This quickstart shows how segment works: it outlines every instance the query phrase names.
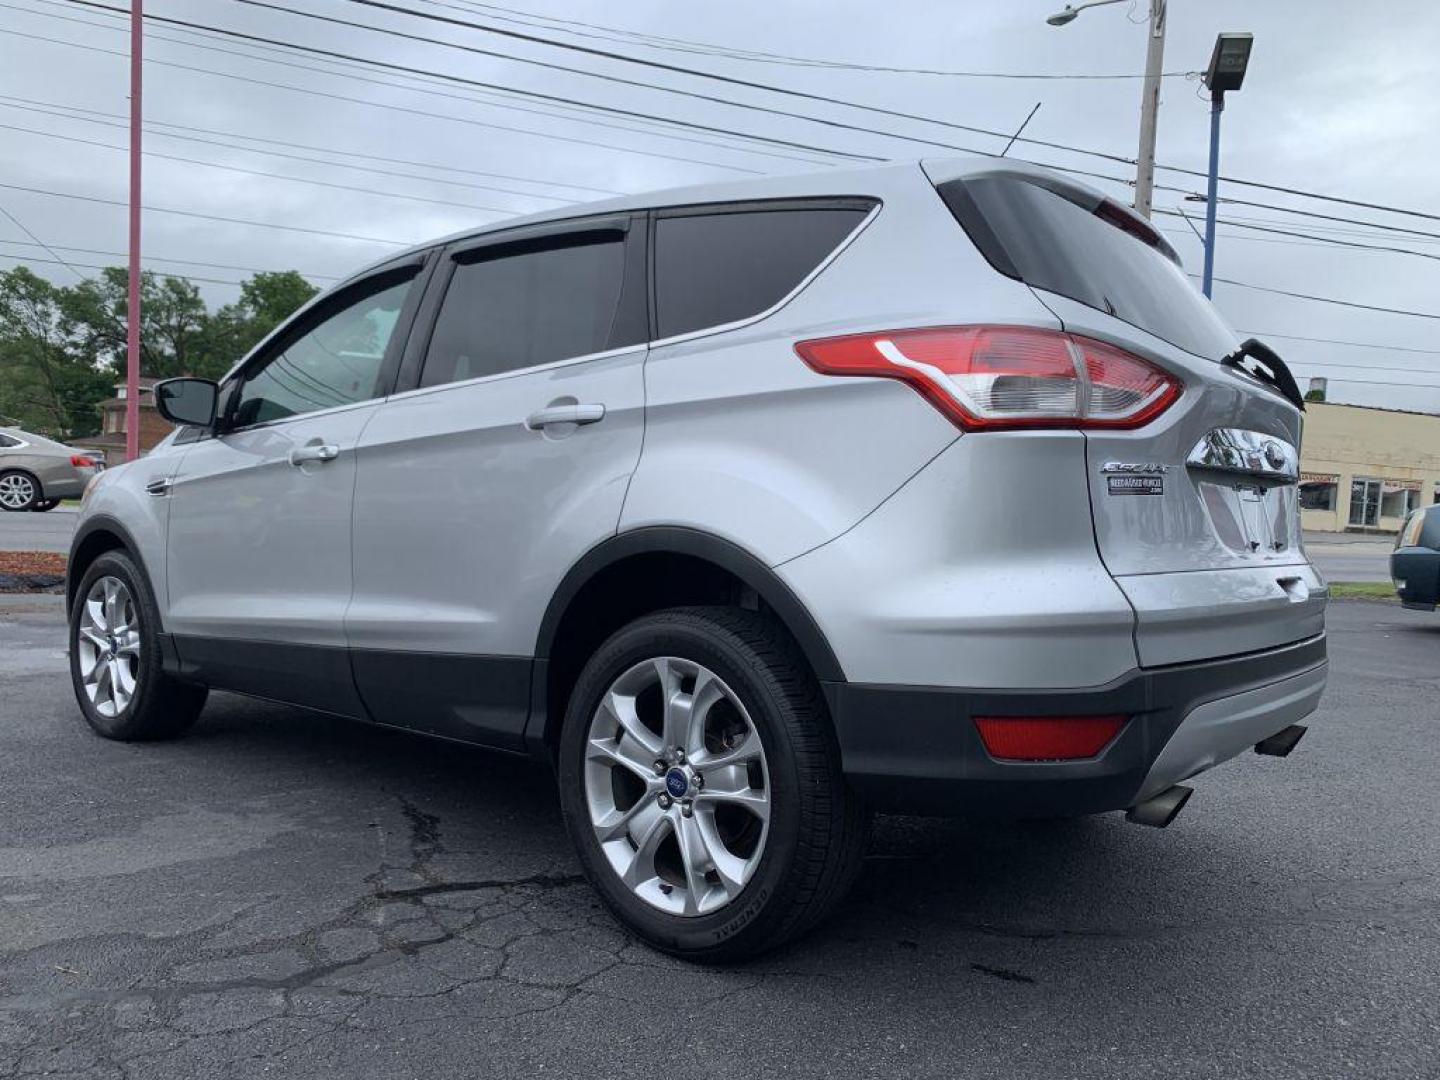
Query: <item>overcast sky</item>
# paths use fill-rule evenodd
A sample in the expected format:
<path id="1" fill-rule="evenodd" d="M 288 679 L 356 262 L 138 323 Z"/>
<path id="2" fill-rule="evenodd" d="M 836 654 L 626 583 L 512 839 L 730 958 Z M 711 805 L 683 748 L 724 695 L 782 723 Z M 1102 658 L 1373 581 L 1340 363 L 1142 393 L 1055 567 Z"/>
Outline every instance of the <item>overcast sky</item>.
<path id="1" fill-rule="evenodd" d="M 320 231 L 305 233 L 147 211 L 145 263 L 154 270 L 234 282 L 253 269 L 299 269 L 321 286 L 394 248 L 376 239 L 410 243 L 508 216 L 622 192 L 845 165 L 843 157 L 768 145 L 319 59 L 152 24 L 146 50 L 147 150 L 147 205 Z M 732 1 L 717 5 L 587 0 L 392 0 L 401 6 L 986 129 L 1012 130 L 1041 102 L 1025 135 L 1133 159 L 1138 132 L 1139 79 L 1038 81 L 825 69 L 658 48 L 615 29 L 741 50 L 895 67 L 1014 73 L 1134 75 L 1144 68 L 1146 0 L 1091 9 L 1063 29 L 1045 25 L 1053 0 Z M 1433 50 L 1440 37 L 1440 7 L 1431 0 L 1266 0 L 1170 0 L 1166 72 L 1203 69 L 1217 31 L 1252 31 L 1256 42 L 1244 89 L 1226 103 L 1222 174 L 1440 215 L 1440 107 Z M 16 187 L 114 200 L 126 199 L 127 40 L 124 20 L 62 0 L 0 0 L 0 207 L 84 274 L 126 250 L 124 206 L 51 197 Z M 232 0 L 147 0 L 148 12 L 480 81 L 840 151 L 898 159 L 947 155 L 948 150 L 894 135 L 998 152 L 1004 139 L 670 73 L 440 24 L 339 0 L 273 0 L 281 7 L 877 129 L 889 135 L 851 131 L 321 22 Z M 1252 207 L 1224 206 L 1222 215 L 1329 239 L 1406 248 L 1429 257 L 1369 251 L 1222 226 L 1216 275 L 1267 287 L 1440 315 L 1440 223 L 1223 183 L 1220 195 L 1433 233 L 1419 237 Z M 1440 319 L 1370 312 L 1217 283 L 1215 300 L 1235 328 L 1270 339 L 1300 376 L 1328 375 L 1331 399 L 1440 412 Z M 1205 170 L 1209 108 L 1195 79 L 1165 79 L 1157 156 L 1162 164 Z M 1017 143 L 1011 155 L 1128 179 L 1134 169 L 1123 163 Z M 0 267 L 47 257 L 15 223 L 0 214 Z M 1201 223 L 1204 206 L 1182 200 L 1204 180 L 1161 170 L 1156 208 L 1184 207 Z M 1201 245 L 1181 218 L 1157 217 L 1193 273 L 1201 269 Z M 329 187 L 205 166 L 198 161 L 329 182 Z M 235 298 L 234 284 L 202 283 L 212 305 Z M 30 263 L 59 283 L 76 280 L 64 265 Z M 1129 203 L 1126 184 L 1092 181 Z"/>

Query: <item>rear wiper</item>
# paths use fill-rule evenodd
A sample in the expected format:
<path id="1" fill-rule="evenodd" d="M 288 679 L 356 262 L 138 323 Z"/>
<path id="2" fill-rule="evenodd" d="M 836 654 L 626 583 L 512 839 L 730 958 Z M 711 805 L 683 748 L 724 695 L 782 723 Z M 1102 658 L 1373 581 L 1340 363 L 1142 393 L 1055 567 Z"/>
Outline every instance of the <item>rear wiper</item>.
<path id="1" fill-rule="evenodd" d="M 1221 359 L 1222 366 L 1232 366 L 1272 386 L 1301 411 L 1305 410 L 1304 399 L 1294 378 L 1288 367 L 1275 351 L 1256 338 L 1249 338 L 1241 344 L 1239 348 Z M 1248 357 L 1257 362 L 1245 366 L 1243 362 Z"/>

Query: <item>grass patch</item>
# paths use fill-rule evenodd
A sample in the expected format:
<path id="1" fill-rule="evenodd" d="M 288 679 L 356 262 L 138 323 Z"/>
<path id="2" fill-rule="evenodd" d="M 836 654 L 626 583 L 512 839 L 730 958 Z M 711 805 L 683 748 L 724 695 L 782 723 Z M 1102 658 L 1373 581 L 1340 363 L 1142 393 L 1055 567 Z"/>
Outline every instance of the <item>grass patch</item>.
<path id="1" fill-rule="evenodd" d="M 1331 599 L 1364 599 L 1390 601 L 1398 603 L 1399 599 L 1392 583 L 1386 582 L 1332 582 L 1329 587 Z"/>

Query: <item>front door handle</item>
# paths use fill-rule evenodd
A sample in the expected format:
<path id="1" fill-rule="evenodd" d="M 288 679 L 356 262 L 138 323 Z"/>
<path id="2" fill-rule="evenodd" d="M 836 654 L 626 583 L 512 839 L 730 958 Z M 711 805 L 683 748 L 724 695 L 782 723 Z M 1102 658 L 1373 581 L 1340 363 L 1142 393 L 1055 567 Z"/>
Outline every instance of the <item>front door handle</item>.
<path id="1" fill-rule="evenodd" d="M 172 484 L 172 480 L 168 477 L 158 477 L 147 482 L 145 486 L 146 492 L 153 496 L 162 497 L 169 494 Z"/>
<path id="2" fill-rule="evenodd" d="M 538 410 L 526 418 L 525 425 L 529 430 L 540 430 L 552 425 L 568 424 L 583 425 L 595 423 L 605 419 L 605 405 L 597 403 L 581 404 L 554 405 Z"/>
<path id="3" fill-rule="evenodd" d="M 315 443 L 292 449 L 288 459 L 291 466 L 298 466 L 310 462 L 328 462 L 338 457 L 339 451 L 338 445 Z"/>

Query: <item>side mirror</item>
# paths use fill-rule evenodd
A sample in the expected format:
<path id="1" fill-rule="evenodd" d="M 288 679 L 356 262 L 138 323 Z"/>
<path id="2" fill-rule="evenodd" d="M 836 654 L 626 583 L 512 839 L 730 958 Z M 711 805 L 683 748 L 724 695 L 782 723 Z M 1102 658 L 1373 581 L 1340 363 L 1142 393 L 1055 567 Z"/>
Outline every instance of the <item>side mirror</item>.
<path id="1" fill-rule="evenodd" d="M 198 378 L 185 377 L 166 380 L 156 384 L 153 391 L 157 408 L 163 417 L 175 424 L 210 428 L 214 424 L 218 399 L 218 386 L 214 381 Z"/>

